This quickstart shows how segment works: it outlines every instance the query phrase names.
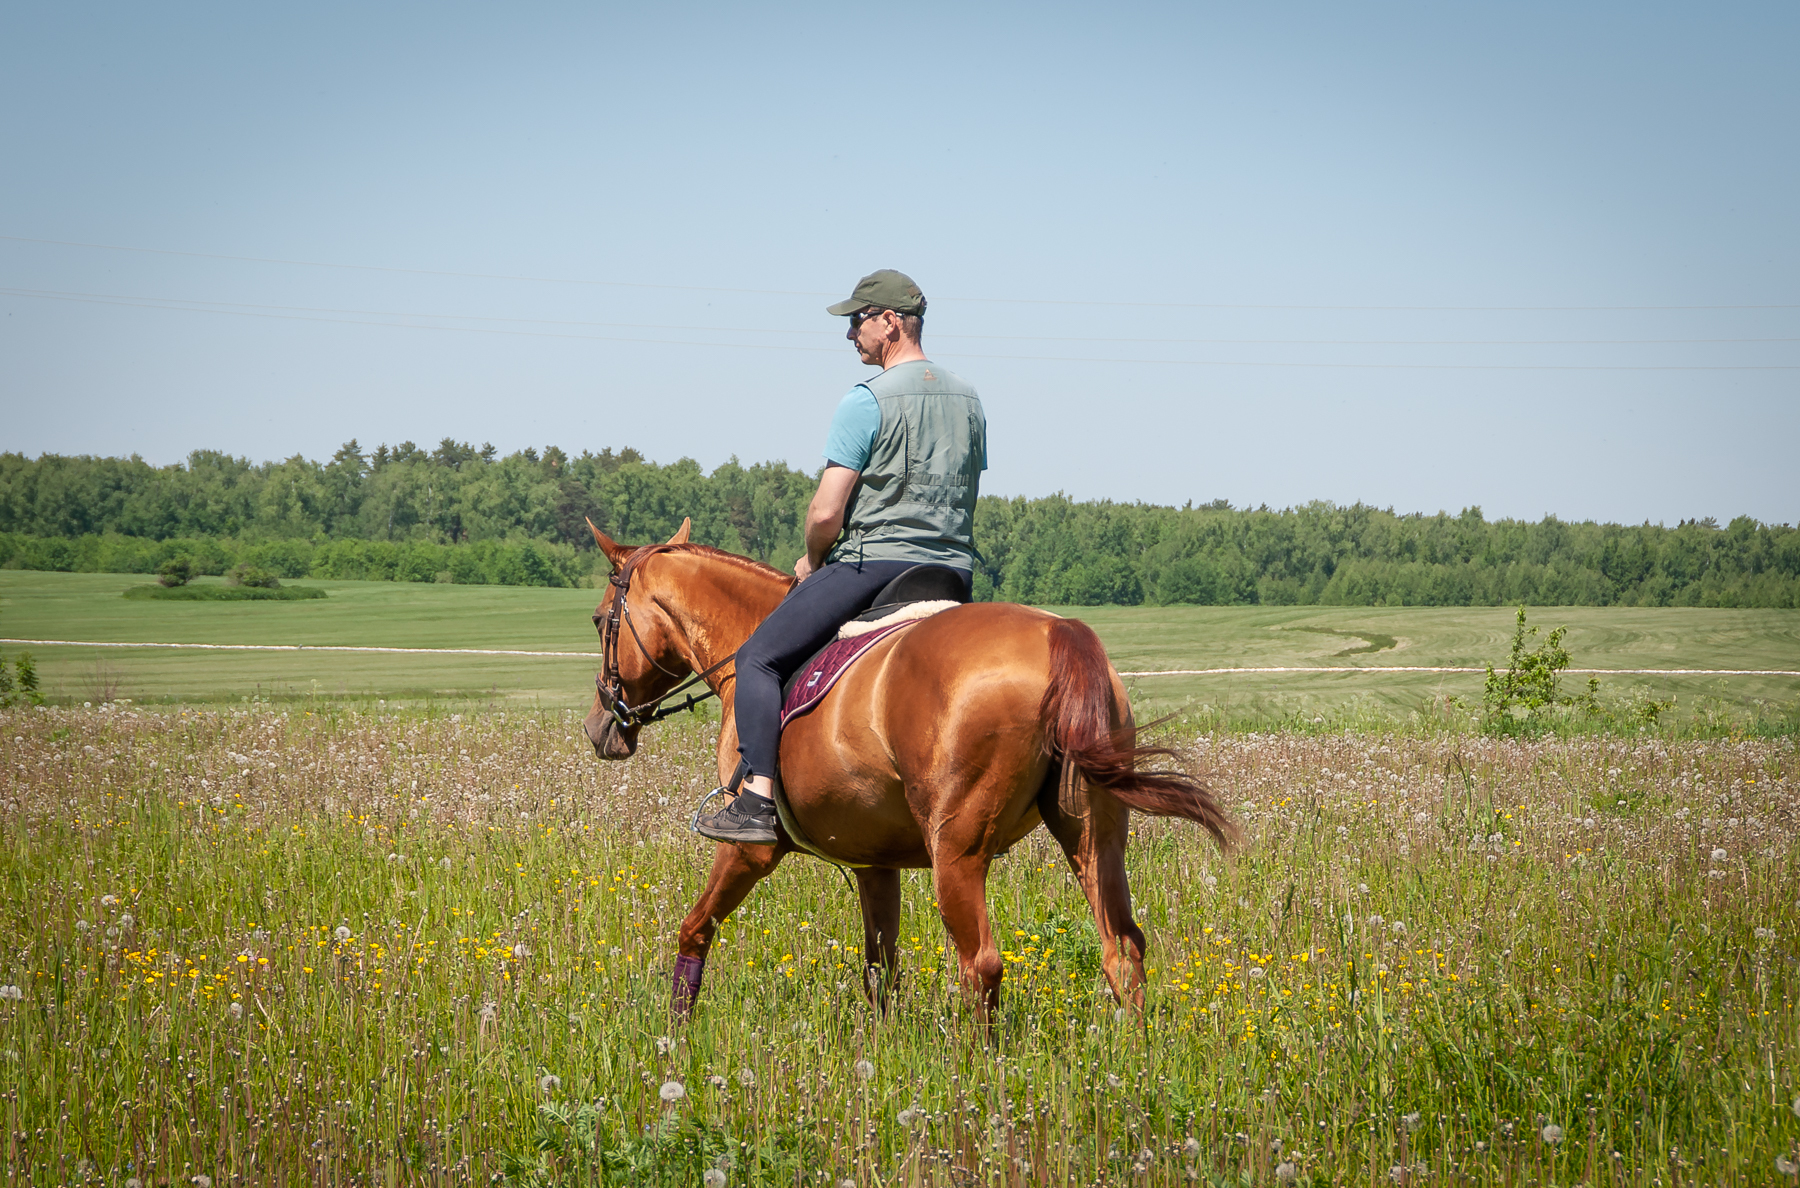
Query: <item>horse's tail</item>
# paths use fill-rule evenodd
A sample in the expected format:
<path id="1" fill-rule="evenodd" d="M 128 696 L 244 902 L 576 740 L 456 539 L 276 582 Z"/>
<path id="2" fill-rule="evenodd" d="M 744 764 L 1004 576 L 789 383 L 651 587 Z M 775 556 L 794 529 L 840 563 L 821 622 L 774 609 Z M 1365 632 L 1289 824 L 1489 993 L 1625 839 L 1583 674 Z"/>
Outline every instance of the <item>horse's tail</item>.
<path id="1" fill-rule="evenodd" d="M 1134 727 L 1114 728 L 1116 709 L 1111 670 L 1104 648 L 1092 629 L 1076 619 L 1057 619 L 1049 627 L 1050 677 L 1038 713 L 1052 753 L 1073 764 L 1090 785 L 1106 789 L 1126 805 L 1151 815 L 1187 818 L 1202 825 L 1222 846 L 1231 846 L 1239 831 L 1203 782 L 1179 771 L 1137 769 L 1140 762 L 1155 757 L 1174 758 L 1170 748 L 1136 745 Z"/>

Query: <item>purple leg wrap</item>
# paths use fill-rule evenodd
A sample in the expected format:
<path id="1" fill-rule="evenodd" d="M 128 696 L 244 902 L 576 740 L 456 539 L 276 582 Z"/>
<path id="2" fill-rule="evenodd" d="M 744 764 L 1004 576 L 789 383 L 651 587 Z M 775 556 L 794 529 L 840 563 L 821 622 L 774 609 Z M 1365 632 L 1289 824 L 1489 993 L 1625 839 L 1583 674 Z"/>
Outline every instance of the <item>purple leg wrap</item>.
<path id="1" fill-rule="evenodd" d="M 703 958 L 677 956 L 675 964 L 673 978 L 671 1008 L 676 1016 L 686 1018 L 691 1012 L 693 1005 L 700 993 L 705 962 Z"/>

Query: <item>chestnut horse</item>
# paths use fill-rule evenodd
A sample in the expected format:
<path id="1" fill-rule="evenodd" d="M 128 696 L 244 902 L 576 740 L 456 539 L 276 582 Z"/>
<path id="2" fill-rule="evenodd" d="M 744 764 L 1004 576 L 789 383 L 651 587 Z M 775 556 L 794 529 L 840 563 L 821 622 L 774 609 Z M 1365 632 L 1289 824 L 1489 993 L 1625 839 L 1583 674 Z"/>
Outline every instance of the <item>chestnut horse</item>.
<path id="1" fill-rule="evenodd" d="M 1104 973 L 1117 1000 L 1137 1011 L 1142 1008 L 1144 937 L 1133 917 L 1124 859 L 1130 810 L 1196 821 L 1226 847 L 1237 829 L 1202 784 L 1183 773 L 1137 770 L 1139 761 L 1167 750 L 1139 746 L 1125 690 L 1092 629 L 1077 621 L 1016 604 L 974 603 L 949 609 L 894 632 L 873 645 L 815 708 L 788 724 L 779 743 L 782 785 L 792 818 L 816 846 L 855 869 L 864 923 L 865 991 L 880 1008 L 896 971 L 901 868 L 929 868 L 940 913 L 956 951 L 962 984 L 984 1020 L 997 1008 L 1004 965 L 991 931 L 985 884 L 991 862 L 1043 822 L 1060 844 L 1093 911 L 1102 945 Z M 749 559 L 688 542 L 688 522 L 669 543 L 632 549 L 592 530 L 614 569 L 613 582 L 594 617 L 608 661 L 584 729 L 601 759 L 623 760 L 634 753 L 647 708 L 692 674 L 701 674 L 722 701 L 717 771 L 723 784 L 737 768 L 731 656 L 795 584 L 795 579 Z M 784 829 L 774 845 L 718 844 L 705 890 L 680 927 L 672 1006 L 685 1016 L 699 991 L 703 965 L 718 926 L 794 847 Z"/>

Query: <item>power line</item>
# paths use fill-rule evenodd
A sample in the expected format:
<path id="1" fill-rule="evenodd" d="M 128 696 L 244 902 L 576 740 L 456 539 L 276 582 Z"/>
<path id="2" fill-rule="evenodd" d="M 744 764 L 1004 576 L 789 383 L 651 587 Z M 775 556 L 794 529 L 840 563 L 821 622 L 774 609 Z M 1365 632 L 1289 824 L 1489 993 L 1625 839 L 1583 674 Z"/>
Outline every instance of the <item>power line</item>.
<path id="1" fill-rule="evenodd" d="M 481 321 L 525 325 L 563 326 L 691 332 L 823 336 L 827 331 L 794 329 L 508 317 L 499 315 L 438 313 L 332 307 L 316 307 L 20 288 L 0 288 L 0 294 L 142 304 L 144 308 L 165 308 L 198 312 L 248 310 L 460 321 Z M 1146 344 L 1155 345 L 1218 345 L 1455 346 L 1708 345 L 1778 344 L 1800 342 L 1800 337 L 1723 338 L 1549 339 L 1521 340 L 1481 339 L 1330 339 L 1147 337 L 1050 335 L 963 334 L 934 332 L 932 338 L 971 341 Z"/>
<path id="2" fill-rule="evenodd" d="M 0 289 L 0 294 L 83 303 L 256 318 L 385 327 L 399 329 L 661 345 L 839 354 L 844 349 L 767 343 L 718 342 L 596 334 L 582 334 L 487 327 L 420 324 L 318 314 L 278 312 L 256 308 L 209 307 L 197 304 L 181 305 L 118 297 L 61 295 L 48 291 Z M 1198 367 L 1244 368 L 1470 371 L 1800 371 L 1800 365 L 1601 365 L 1372 363 L 1171 359 L 1121 357 L 1021 355 L 957 351 L 958 358 L 1039 362 L 1144 364 Z"/>
<path id="3" fill-rule="evenodd" d="M 1228 310 L 1374 312 L 1617 312 L 1781 310 L 1800 309 L 1800 303 L 1765 303 L 1657 305 L 1401 305 L 1233 303 L 1174 302 L 960 296 L 939 297 L 940 300 L 987 304 Z M 668 284 L 427 269 L 280 258 L 270 258 L 6 235 L 0 235 L 0 241 L 130 252 L 203 259 L 428 276 L 691 292 L 718 292 L 751 295 L 833 297 L 835 292 Z"/>
<path id="4" fill-rule="evenodd" d="M 429 325 L 310 314 L 273 312 L 255 308 L 217 308 L 197 304 L 181 305 L 119 297 L 60 295 L 53 292 L 0 288 L 0 294 L 83 303 L 231 316 L 337 324 L 362 325 L 400 329 L 594 341 L 837 354 L 844 349 L 763 343 L 718 342 L 448 325 Z M 957 351 L 958 358 L 1041 362 L 1141 364 L 1228 368 L 1468 371 L 1699 372 L 1800 371 L 1800 365 L 1674 365 L 1482 364 L 1382 363 L 1171 359 L 1122 357 L 1023 355 Z"/>

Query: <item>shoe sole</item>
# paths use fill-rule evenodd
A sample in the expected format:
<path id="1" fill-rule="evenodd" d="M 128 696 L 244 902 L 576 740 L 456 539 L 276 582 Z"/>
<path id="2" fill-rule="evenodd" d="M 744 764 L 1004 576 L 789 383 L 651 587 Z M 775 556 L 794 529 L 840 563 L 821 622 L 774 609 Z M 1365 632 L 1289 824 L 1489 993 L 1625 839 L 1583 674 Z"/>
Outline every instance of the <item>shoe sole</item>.
<path id="1" fill-rule="evenodd" d="M 779 839 L 773 830 L 732 830 L 728 828 L 714 828 L 698 823 L 693 828 L 694 833 L 712 840 L 736 844 L 773 844 Z"/>

